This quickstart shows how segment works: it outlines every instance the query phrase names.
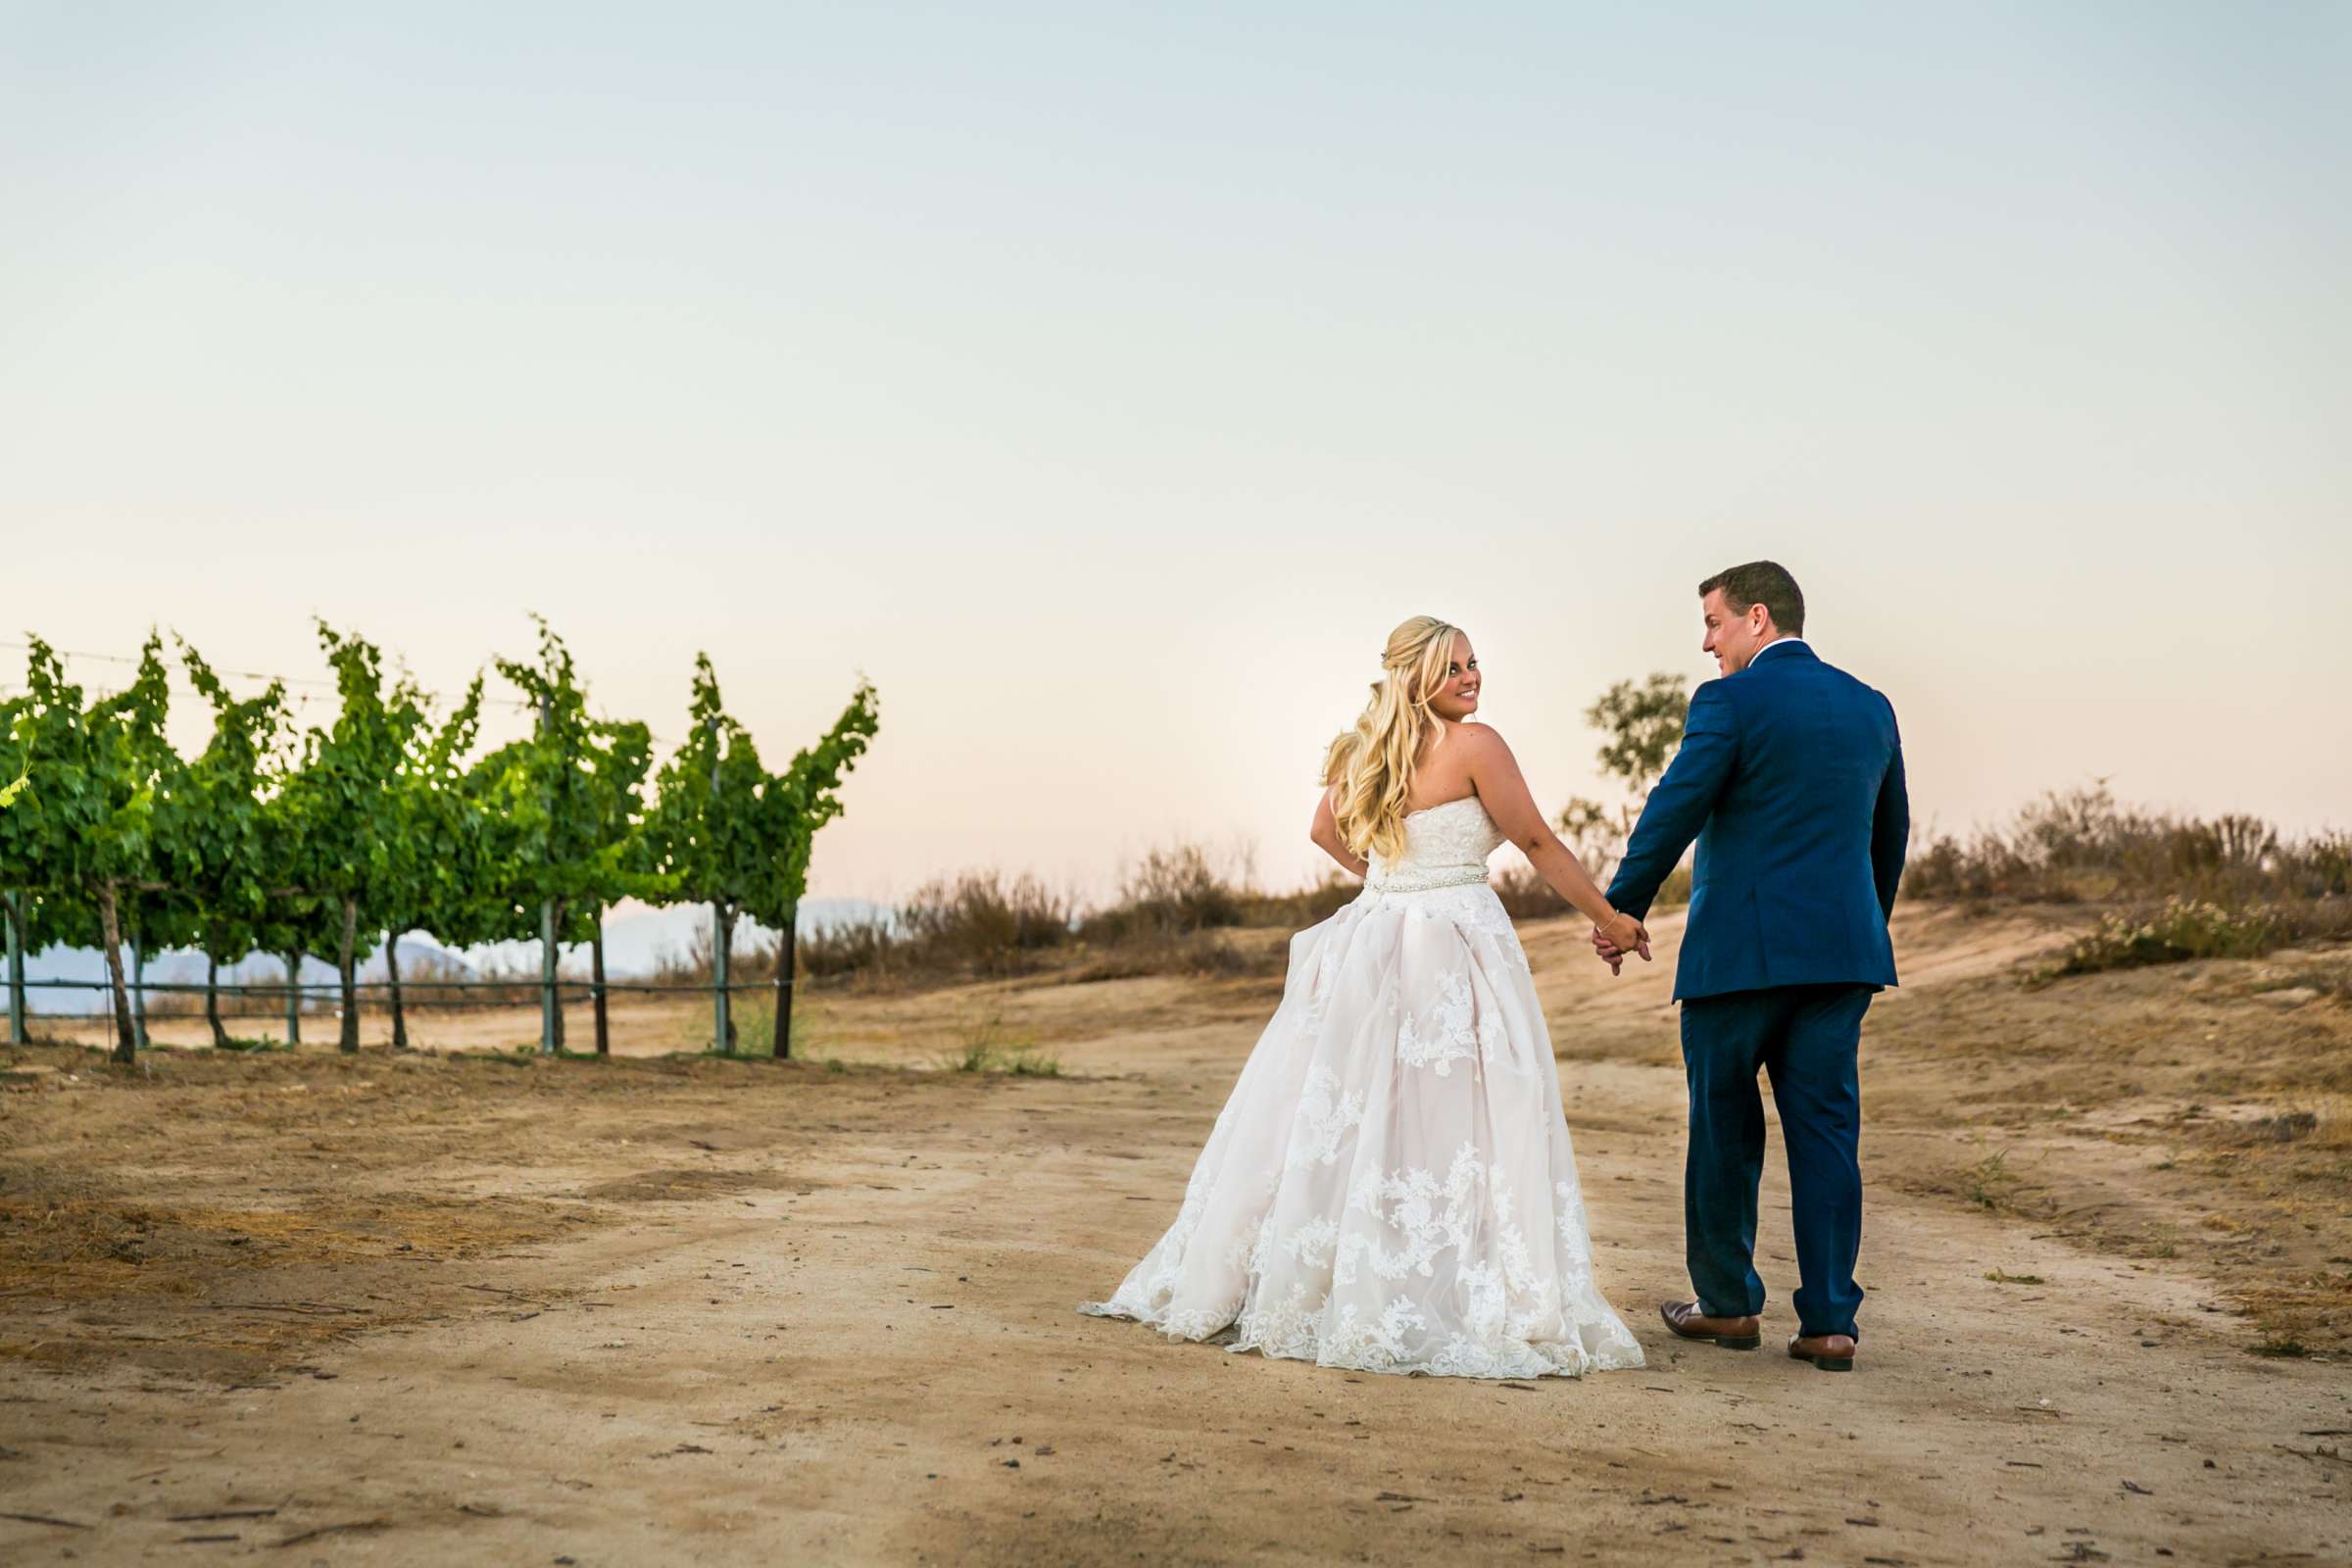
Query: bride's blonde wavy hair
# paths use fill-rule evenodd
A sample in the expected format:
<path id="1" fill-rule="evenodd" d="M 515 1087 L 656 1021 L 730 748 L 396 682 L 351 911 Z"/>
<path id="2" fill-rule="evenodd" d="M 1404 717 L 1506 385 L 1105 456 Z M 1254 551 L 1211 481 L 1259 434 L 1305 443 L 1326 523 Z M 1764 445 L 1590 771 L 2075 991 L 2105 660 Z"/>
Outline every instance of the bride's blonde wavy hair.
<path id="1" fill-rule="evenodd" d="M 1383 656 L 1383 677 L 1371 685 L 1372 698 L 1351 728 L 1336 738 L 1325 757 L 1324 783 L 1337 786 L 1332 809 L 1340 838 L 1352 852 L 1394 862 L 1404 851 L 1406 808 L 1423 749 L 1443 738 L 1443 724 L 1428 703 L 1445 681 L 1458 628 L 1429 615 L 1416 615 L 1391 632 Z"/>

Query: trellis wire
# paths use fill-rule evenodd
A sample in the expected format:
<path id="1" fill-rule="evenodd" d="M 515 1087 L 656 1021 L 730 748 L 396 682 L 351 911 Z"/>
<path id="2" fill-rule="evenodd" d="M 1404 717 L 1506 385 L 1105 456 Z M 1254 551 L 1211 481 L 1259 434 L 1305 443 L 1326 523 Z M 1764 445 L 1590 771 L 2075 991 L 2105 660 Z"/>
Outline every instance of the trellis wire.
<path id="1" fill-rule="evenodd" d="M 727 993 L 770 991 L 774 982 L 653 982 L 556 980 L 552 982 L 461 979 L 398 982 L 403 1009 L 489 1010 L 539 1004 L 543 1017 L 562 1005 L 594 1003 L 599 993 L 710 996 L 721 1003 Z M 227 1002 L 250 1004 L 220 1009 L 220 1017 L 245 1019 L 278 1016 L 278 1005 L 301 999 L 341 1000 L 340 982 L 154 982 L 124 989 L 166 995 L 214 996 Z M 112 1019 L 112 1007 L 96 1011 L 51 1010 L 20 1013 L 11 1005 L 9 1044 L 24 1044 L 39 1020 L 79 1022 Z M 12 1004 L 20 993 L 35 990 L 111 991 L 112 981 L 27 977 L 10 988 Z M 425 993 L 449 990 L 516 993 L 507 1001 L 437 997 Z M 353 993 L 390 993 L 396 983 L 389 980 L 354 980 Z M 172 1014 L 174 1021 L 204 1018 L 204 1013 Z M 270 1004 L 255 1010 L 249 1006 L 255 1002 Z"/>

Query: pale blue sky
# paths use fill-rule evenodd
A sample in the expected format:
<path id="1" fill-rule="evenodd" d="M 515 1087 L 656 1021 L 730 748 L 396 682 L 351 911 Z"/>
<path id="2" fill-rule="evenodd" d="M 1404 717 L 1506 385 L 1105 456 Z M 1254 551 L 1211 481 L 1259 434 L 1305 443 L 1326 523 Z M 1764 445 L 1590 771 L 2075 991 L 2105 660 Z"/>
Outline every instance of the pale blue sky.
<path id="1" fill-rule="evenodd" d="M 2352 6 L 1204 7 L 0 5 L 0 633 L 121 652 L 161 621 L 231 666 L 312 671 L 311 613 L 363 627 L 448 687 L 546 612 L 570 638 L 603 705 L 674 733 L 698 647 L 769 749 L 783 753 L 831 715 L 859 667 L 882 685 L 885 731 L 816 862 L 817 892 L 890 896 L 947 865 L 993 862 L 1099 885 L 1122 856 L 1174 833 L 1255 842 L 1273 879 L 1302 874 L 1315 757 L 1355 707 L 1387 627 L 1424 609 L 1469 625 L 1490 671 L 1490 709 L 1547 802 L 1594 787 L 1580 709 L 1608 680 L 1657 667 L 1701 676 L 1691 585 L 1724 564 L 1773 554 L 1807 585 L 1820 648 L 1894 697 L 1922 810 L 1958 827 L 2094 774 L 2154 803 L 2352 823 L 2352 726 L 2340 689 L 2352 497 Z"/>

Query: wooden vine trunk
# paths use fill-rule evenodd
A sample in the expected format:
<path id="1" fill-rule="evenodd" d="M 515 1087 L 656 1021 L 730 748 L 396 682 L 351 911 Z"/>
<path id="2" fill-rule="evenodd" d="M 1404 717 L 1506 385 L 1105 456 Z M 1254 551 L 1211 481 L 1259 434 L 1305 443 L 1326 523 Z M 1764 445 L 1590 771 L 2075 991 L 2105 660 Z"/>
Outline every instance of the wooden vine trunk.
<path id="1" fill-rule="evenodd" d="M 731 1011 L 731 992 L 729 988 L 729 962 L 734 916 L 730 907 L 722 904 L 713 906 L 713 960 L 714 1033 L 719 1053 L 732 1055 L 736 1050 L 737 1034 Z"/>
<path id="2" fill-rule="evenodd" d="M 360 1018 L 356 989 L 355 953 L 357 922 L 357 899 L 347 895 L 342 901 L 342 919 L 338 967 L 342 1008 L 338 1047 L 342 1054 L 357 1054 L 360 1049 Z"/>
<path id="3" fill-rule="evenodd" d="M 215 1049 L 228 1049 L 229 1037 L 224 1028 L 219 1008 L 218 973 L 219 965 L 217 956 L 207 950 L 206 1013 Z"/>
<path id="4" fill-rule="evenodd" d="M 12 1044 L 21 1045 L 27 1041 L 27 1026 L 24 966 L 26 942 L 24 894 L 13 892 L 0 895 L 0 914 L 6 921 L 8 1009 Z"/>
<path id="5" fill-rule="evenodd" d="M 791 1023 L 797 944 L 797 907 L 788 915 L 780 935 L 777 955 L 775 1014 L 772 1053 L 777 1060 L 790 1059 Z"/>
<path id="6" fill-rule="evenodd" d="M 108 879 L 99 883 L 96 890 L 108 971 L 117 1028 L 117 1042 L 112 1060 L 122 1065 L 135 1064 L 137 1040 L 125 981 L 116 881 Z"/>
<path id="7" fill-rule="evenodd" d="M 392 1017 L 392 1046 L 395 1051 L 409 1050 L 409 1041 L 407 1036 L 401 980 L 397 960 L 398 931 L 387 930 L 385 934 L 385 954 Z"/>
<path id="8" fill-rule="evenodd" d="M 597 1056 L 610 1056 L 610 1043 L 606 979 L 604 936 L 600 911 L 591 942 L 595 1050 Z"/>

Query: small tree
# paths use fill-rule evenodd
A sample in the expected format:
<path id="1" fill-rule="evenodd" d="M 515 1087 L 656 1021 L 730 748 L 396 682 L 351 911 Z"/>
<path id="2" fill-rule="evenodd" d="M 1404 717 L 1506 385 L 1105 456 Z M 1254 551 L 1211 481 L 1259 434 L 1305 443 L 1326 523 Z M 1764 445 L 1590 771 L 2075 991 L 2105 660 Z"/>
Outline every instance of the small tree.
<path id="1" fill-rule="evenodd" d="M 652 763 L 652 733 L 641 721 L 601 722 L 588 733 L 580 761 L 585 780 L 584 805 L 595 819 L 596 858 L 582 884 L 586 895 L 577 919 L 590 946 L 596 1054 L 602 1056 L 611 1054 L 603 917 L 608 907 L 623 896 L 658 901 L 669 885 L 652 866 L 643 829 L 643 787 Z"/>
<path id="2" fill-rule="evenodd" d="M 1614 811 L 1601 803 L 1580 797 L 1571 800 L 1557 820 L 1562 833 L 1596 879 L 1603 875 L 1680 746 L 1690 700 L 1681 676 L 1655 671 L 1642 682 L 1627 680 L 1614 684 L 1584 711 L 1586 719 L 1606 737 L 1595 755 L 1605 774 L 1618 782 L 1624 795 Z"/>
<path id="3" fill-rule="evenodd" d="M 356 635 L 340 634 L 320 620 L 318 633 L 335 673 L 342 706 L 330 729 L 310 731 L 303 766 L 286 781 L 284 793 L 293 834 L 298 886 L 314 896 L 331 923 L 330 938 L 336 955 L 343 1012 L 338 1048 L 348 1054 L 359 1051 L 359 1009 L 355 977 L 361 912 L 378 899 L 396 894 L 412 849 L 401 839 L 407 821 L 398 807 L 414 735 L 424 722 L 420 696 L 405 677 L 385 690 L 380 651 Z"/>
<path id="4" fill-rule="evenodd" d="M 878 727 L 873 688 L 862 682 L 834 727 L 781 776 L 766 773 L 749 732 L 725 712 L 714 672 L 707 657 L 698 654 L 691 708 L 692 729 L 659 774 L 657 804 L 645 822 L 650 860 L 679 901 L 710 904 L 713 911 L 714 1046 L 729 1054 L 736 1047 L 726 981 L 734 925 L 746 912 L 780 931 L 776 1054 L 788 1054 L 792 937 L 815 831 L 841 809 L 833 792 Z"/>
<path id="5" fill-rule="evenodd" d="M 4 938 L 7 963 L 6 1002 L 12 1044 L 23 1044 L 26 1037 L 27 1013 L 24 968 L 26 953 L 33 951 L 32 916 L 36 891 L 3 884 L 9 861 L 0 857 L 0 938 Z M 28 741 L 18 740 L 19 723 L 29 724 L 29 698 L 0 698 L 0 778 L 13 766 L 16 778 L 0 786 L 0 812 L 6 812 L 29 787 Z M 4 828 L 0 828 L 0 851 L 10 847 Z"/>
<path id="6" fill-rule="evenodd" d="M 305 789 L 296 786 L 318 749 L 316 730 L 304 734 L 293 748 L 281 748 L 270 763 L 260 799 L 259 833 L 267 878 L 274 884 L 256 935 L 256 950 L 279 956 L 285 974 L 285 1042 L 290 1048 L 300 1046 L 303 1004 L 302 963 L 307 955 L 334 950 L 332 923 L 315 893 L 302 883 L 310 868 Z"/>
<path id="7" fill-rule="evenodd" d="M 751 809 L 765 776 L 749 733 L 725 711 L 713 669 L 706 655 L 698 654 L 692 687 L 689 733 L 657 776 L 657 804 L 646 822 L 650 860 L 668 880 L 678 901 L 709 904 L 712 911 L 714 1050 L 731 1054 L 736 1044 L 726 986 L 733 929 L 742 907 L 736 869 L 748 858 L 755 832 Z"/>
<path id="8" fill-rule="evenodd" d="M 643 784 L 651 764 L 652 737 L 643 723 L 603 721 L 592 716 L 571 656 L 559 635 L 540 619 L 537 662 L 498 661 L 499 672 L 534 702 L 539 715 L 532 739 L 503 749 L 497 789 L 504 804 L 514 903 L 542 909 L 544 983 L 552 983 L 558 949 L 564 940 L 585 941 L 591 950 L 597 1054 L 610 1054 L 604 969 L 603 917 L 609 906 L 626 897 L 658 897 L 667 882 L 651 868 L 639 836 Z M 562 1012 L 554 1014 L 554 1046 L 562 1046 Z"/>
<path id="9" fill-rule="evenodd" d="M 178 646 L 189 679 L 214 708 L 215 726 L 206 750 L 186 765 L 159 812 L 159 862 L 186 910 L 187 937 L 206 956 L 206 1016 L 216 1048 L 230 1044 L 219 1011 L 218 977 L 221 964 L 235 965 L 256 950 L 279 889 L 270 861 L 264 824 L 267 770 L 282 737 L 286 716 L 282 684 L 273 681 L 260 696 L 239 701 L 184 638 Z"/>
<path id="10" fill-rule="evenodd" d="M 169 747 L 162 739 L 170 693 L 160 638 L 150 635 L 130 687 L 85 707 L 82 688 L 67 680 L 56 653 L 37 637 L 29 638 L 25 696 L 16 701 L 9 725 L 25 783 L 0 817 L 0 861 L 20 883 L 17 902 L 22 910 L 27 889 L 62 898 L 52 914 L 85 899 L 98 917 L 117 1030 L 116 1061 L 133 1062 L 138 1041 L 123 965 L 123 901 L 149 881 L 153 862 L 154 813 Z M 36 923 L 25 915 L 27 936 Z"/>
<path id="11" fill-rule="evenodd" d="M 407 930 L 426 928 L 442 941 L 462 944 L 474 940 L 479 918 L 483 835 L 476 802 L 467 791 L 464 757 L 472 750 L 479 727 L 483 683 L 477 674 L 457 709 L 437 727 L 421 719 L 406 734 L 407 753 L 387 808 L 396 823 L 387 879 L 373 911 L 381 926 L 395 1052 L 410 1049 L 399 960 L 399 938 Z"/>
<path id="12" fill-rule="evenodd" d="M 760 791 L 757 818 L 762 848 L 747 868 L 742 906 L 751 916 L 778 933 L 775 977 L 776 992 L 772 1054 L 778 1060 L 789 1057 L 797 943 L 798 906 L 805 893 L 816 831 L 844 810 L 837 791 L 878 729 L 878 700 L 871 682 L 861 682 L 831 729 L 815 745 L 797 754 L 783 774 L 767 778 Z"/>
<path id="13" fill-rule="evenodd" d="M 85 945 L 98 922 L 94 904 L 74 890 L 49 891 L 25 885 L 0 889 L 0 917 L 12 922 L 14 942 L 8 951 L 7 1004 L 13 1044 L 28 1041 L 30 1009 L 26 993 L 24 962 L 54 945 Z M 31 867 L 10 864 L 9 876 L 29 875 Z M 31 798 L 29 788 L 19 796 L 20 808 Z"/>

